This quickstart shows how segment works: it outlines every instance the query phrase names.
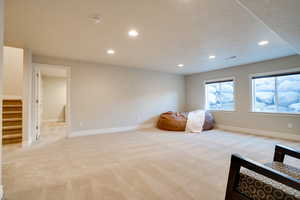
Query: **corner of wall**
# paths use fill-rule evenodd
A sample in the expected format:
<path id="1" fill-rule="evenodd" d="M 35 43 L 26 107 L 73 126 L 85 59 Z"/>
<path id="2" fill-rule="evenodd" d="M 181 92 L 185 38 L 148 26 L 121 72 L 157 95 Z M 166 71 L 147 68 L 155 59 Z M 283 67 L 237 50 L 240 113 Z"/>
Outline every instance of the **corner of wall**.
<path id="1" fill-rule="evenodd" d="M 2 88 L 3 72 L 2 74 L 3 66 L 3 48 L 4 44 L 3 40 L 4 30 L 4 0 L 0 0 L 0 112 L 2 113 L 2 92 L 3 92 Z M 3 197 L 2 177 L 2 114 L 0 116 L 0 141 L 1 139 L 0 148 L 0 199 L 4 198 Z"/>
<path id="2" fill-rule="evenodd" d="M 31 113 L 32 107 L 32 75 L 33 71 L 32 60 L 32 53 L 30 49 L 24 49 L 24 56 L 23 63 L 24 61 L 23 70 L 23 132 L 22 136 L 24 141 L 32 141 L 32 111 Z"/>
<path id="3" fill-rule="evenodd" d="M 188 104 L 189 106 L 188 101 L 188 75 L 184 75 L 183 78 L 184 76 L 184 92 L 185 98 L 184 96 L 185 100 L 183 101 L 185 101 L 184 110 L 186 113 L 189 109 L 189 108 Z"/>

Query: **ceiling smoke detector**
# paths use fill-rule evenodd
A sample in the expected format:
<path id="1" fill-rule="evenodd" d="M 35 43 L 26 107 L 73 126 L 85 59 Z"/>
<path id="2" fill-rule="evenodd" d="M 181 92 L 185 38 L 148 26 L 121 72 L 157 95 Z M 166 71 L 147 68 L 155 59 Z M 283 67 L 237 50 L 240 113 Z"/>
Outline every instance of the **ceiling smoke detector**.
<path id="1" fill-rule="evenodd" d="M 224 60 L 232 60 L 237 59 L 237 56 L 231 56 L 229 57 L 228 57 Z"/>
<path id="2" fill-rule="evenodd" d="M 95 23 L 93 24 L 100 24 L 102 22 L 102 18 L 98 15 L 93 15 L 95 16 L 91 16 L 89 19 Z"/>

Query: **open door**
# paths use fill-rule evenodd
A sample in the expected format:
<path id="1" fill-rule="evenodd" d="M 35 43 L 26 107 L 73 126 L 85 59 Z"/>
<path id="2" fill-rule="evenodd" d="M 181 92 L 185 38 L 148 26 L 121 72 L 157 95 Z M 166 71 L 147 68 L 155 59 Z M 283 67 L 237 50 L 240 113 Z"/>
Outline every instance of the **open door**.
<path id="1" fill-rule="evenodd" d="M 41 72 L 39 67 L 36 67 L 34 70 L 34 81 L 33 79 L 34 87 L 34 111 L 35 109 L 34 116 L 34 131 L 33 140 L 35 141 L 39 139 L 40 135 L 41 126 L 42 118 L 42 81 Z"/>

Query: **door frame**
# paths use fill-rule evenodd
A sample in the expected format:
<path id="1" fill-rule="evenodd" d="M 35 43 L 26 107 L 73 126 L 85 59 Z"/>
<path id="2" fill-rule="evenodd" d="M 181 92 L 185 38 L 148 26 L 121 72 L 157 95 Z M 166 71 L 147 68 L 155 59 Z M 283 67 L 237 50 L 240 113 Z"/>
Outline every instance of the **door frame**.
<path id="1" fill-rule="evenodd" d="M 33 81 L 32 79 L 33 84 L 32 103 L 32 115 L 33 119 L 32 128 L 32 142 L 36 142 L 38 138 L 37 137 L 37 133 L 36 127 L 38 124 L 37 118 L 38 114 L 36 98 L 38 87 L 36 87 L 36 80 L 38 77 L 36 76 L 36 72 L 43 68 L 53 68 L 62 69 L 66 70 L 66 74 L 67 86 L 66 85 L 67 91 L 66 90 L 67 94 L 66 93 L 67 100 L 65 113 L 66 127 L 67 125 L 65 138 L 68 138 L 71 133 L 71 119 L 70 115 L 71 111 L 70 101 L 71 93 L 71 67 L 68 66 L 58 65 L 44 64 L 38 63 L 33 63 Z M 38 126 L 39 130 L 40 132 L 40 126 L 39 128 Z"/>

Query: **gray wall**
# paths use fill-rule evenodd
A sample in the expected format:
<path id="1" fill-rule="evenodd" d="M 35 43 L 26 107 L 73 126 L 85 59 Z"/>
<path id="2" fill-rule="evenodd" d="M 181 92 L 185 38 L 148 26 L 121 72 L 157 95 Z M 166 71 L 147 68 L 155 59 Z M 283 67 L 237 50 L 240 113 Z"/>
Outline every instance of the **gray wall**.
<path id="1" fill-rule="evenodd" d="M 218 124 L 237 127 L 254 129 L 278 132 L 300 134 L 300 115 L 270 114 L 256 113 L 250 112 L 251 104 L 249 75 L 254 73 L 269 72 L 300 67 L 300 56 L 293 56 L 289 57 L 258 63 L 239 66 L 225 69 L 190 75 L 185 77 L 186 83 L 186 97 L 187 109 L 189 110 L 200 109 L 198 108 L 204 109 L 205 105 L 205 93 L 204 82 L 205 80 L 216 79 L 224 77 L 236 77 L 236 83 L 235 88 L 236 94 L 235 102 L 236 104 L 236 111 L 232 112 L 220 111 L 213 113 Z M 293 129 L 288 129 L 288 123 L 293 123 Z"/>
<path id="2" fill-rule="evenodd" d="M 67 79 L 65 78 L 60 77 L 42 76 L 42 105 L 43 109 L 42 114 L 42 120 L 45 121 L 49 121 L 64 122 L 65 120 L 65 108 L 67 101 Z"/>
<path id="3" fill-rule="evenodd" d="M 100 64 L 85 63 L 44 57 L 34 56 L 32 61 L 35 63 L 71 66 L 71 112 L 72 130 L 73 132 L 82 130 L 111 128 L 131 126 L 153 123 L 160 113 L 171 110 L 176 111 L 183 111 L 185 104 L 185 82 L 183 76 L 159 72 L 142 70 L 138 69 Z"/>
<path id="4" fill-rule="evenodd" d="M 34 62 L 39 63 L 71 66 L 71 109 L 72 131 L 76 131 L 94 129 L 100 129 L 131 126 L 153 123 L 160 113 L 171 110 L 178 111 L 185 110 L 185 104 L 188 111 L 203 108 L 205 103 L 204 86 L 204 80 L 216 79 L 224 77 L 236 77 L 236 111 L 232 112 L 214 112 L 215 117 L 218 124 L 237 127 L 296 134 L 300 134 L 300 115 L 295 115 L 254 113 L 250 112 L 251 99 L 250 94 L 250 86 L 249 75 L 254 73 L 269 72 L 300 67 L 300 56 L 293 56 L 280 59 L 234 67 L 225 69 L 185 76 L 185 82 L 182 76 L 172 74 L 101 64 L 95 64 L 43 57 L 34 56 Z M 293 129 L 288 129 L 288 123 L 293 123 Z"/>

